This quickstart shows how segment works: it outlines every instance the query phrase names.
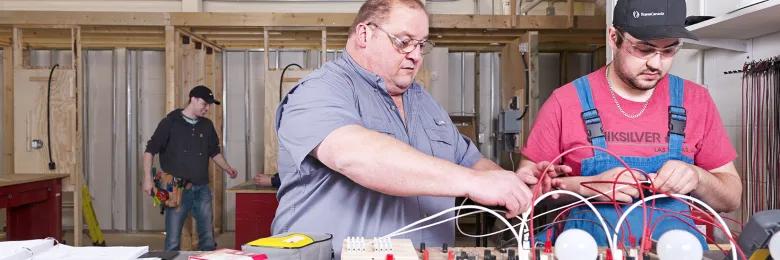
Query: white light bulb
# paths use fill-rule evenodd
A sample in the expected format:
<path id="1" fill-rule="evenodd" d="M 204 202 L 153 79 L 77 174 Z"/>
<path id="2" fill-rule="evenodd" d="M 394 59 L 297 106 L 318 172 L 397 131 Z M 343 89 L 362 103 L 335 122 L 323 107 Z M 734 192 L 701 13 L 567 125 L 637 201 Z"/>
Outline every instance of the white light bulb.
<path id="1" fill-rule="evenodd" d="M 700 260 L 703 256 L 703 249 L 698 239 L 690 233 L 682 230 L 670 230 L 663 234 L 658 241 L 657 246 L 657 254 L 661 260 Z"/>
<path id="2" fill-rule="evenodd" d="M 559 235 L 555 242 L 554 253 L 558 260 L 573 260 L 578 259 L 595 260 L 598 254 L 596 242 L 591 235 L 584 231 L 579 229 L 569 229 Z"/>
<path id="3" fill-rule="evenodd" d="M 772 237 L 769 242 L 768 247 L 771 255 L 773 259 L 780 259 L 780 232 L 776 232 Z"/>

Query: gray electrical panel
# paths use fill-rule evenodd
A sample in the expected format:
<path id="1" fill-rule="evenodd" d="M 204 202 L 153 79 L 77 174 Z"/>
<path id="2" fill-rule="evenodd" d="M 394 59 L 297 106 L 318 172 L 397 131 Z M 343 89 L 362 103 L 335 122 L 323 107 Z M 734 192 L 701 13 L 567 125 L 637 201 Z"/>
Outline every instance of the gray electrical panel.
<path id="1" fill-rule="evenodd" d="M 511 110 L 505 110 L 500 113 L 499 124 L 499 132 L 503 134 L 519 134 L 521 129 L 521 111 L 519 110 L 509 109 Z"/>
<path id="2" fill-rule="evenodd" d="M 747 224 L 745 224 L 738 239 L 739 246 L 740 246 L 747 257 L 752 259 L 751 256 L 757 249 L 767 248 L 767 244 L 774 233 L 780 231 L 780 210 L 768 210 L 754 213 L 751 217 Z"/>

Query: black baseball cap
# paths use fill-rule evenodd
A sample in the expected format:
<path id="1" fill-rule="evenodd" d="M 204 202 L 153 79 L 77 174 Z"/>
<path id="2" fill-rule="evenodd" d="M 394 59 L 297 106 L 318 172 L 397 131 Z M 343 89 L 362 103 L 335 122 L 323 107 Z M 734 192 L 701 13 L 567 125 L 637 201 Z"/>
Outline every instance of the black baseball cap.
<path id="1" fill-rule="evenodd" d="M 207 87 L 202 85 L 198 85 L 191 90 L 189 94 L 189 97 L 195 97 L 203 99 L 203 100 L 209 104 L 214 104 L 219 105 L 222 103 L 221 102 L 215 99 L 213 94 L 211 90 Z"/>
<path id="2" fill-rule="evenodd" d="M 613 16 L 613 25 L 621 29 L 638 39 L 646 41 L 650 40 L 666 38 L 685 38 L 699 40 L 696 36 L 685 28 L 686 12 L 686 2 L 683 0 L 618 0 L 614 9 Z"/>

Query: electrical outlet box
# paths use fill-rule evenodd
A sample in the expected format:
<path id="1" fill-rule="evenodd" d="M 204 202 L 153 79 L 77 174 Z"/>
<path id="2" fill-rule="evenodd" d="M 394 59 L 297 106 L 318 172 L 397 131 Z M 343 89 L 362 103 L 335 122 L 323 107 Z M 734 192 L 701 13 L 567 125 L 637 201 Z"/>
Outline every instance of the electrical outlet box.
<path id="1" fill-rule="evenodd" d="M 501 111 L 499 121 L 500 125 L 499 128 L 499 132 L 505 134 L 519 134 L 521 129 L 522 123 L 520 119 L 521 115 L 521 111 L 519 110 L 510 109 L 510 110 Z"/>

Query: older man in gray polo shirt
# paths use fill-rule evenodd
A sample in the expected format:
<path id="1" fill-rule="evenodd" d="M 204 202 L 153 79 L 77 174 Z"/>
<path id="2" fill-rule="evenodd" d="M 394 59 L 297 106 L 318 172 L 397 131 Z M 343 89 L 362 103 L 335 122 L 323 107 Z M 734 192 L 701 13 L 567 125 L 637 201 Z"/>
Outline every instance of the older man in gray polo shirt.
<path id="1" fill-rule="evenodd" d="M 344 54 L 304 78 L 284 99 L 278 108 L 276 116 L 276 128 L 279 141 L 278 168 L 282 183 L 278 193 L 279 203 L 272 229 L 274 234 L 286 232 L 318 232 L 334 234 L 334 249 L 339 253 L 342 240 L 347 236 L 377 237 L 385 235 L 409 223 L 454 206 L 454 196 L 467 197 L 481 204 L 504 206 L 508 209 L 508 216 L 514 216 L 529 207 L 531 194 L 527 185 L 537 182 L 533 176 L 504 170 L 480 154 L 473 142 L 459 133 L 446 112 L 414 79 L 422 63 L 423 55 L 433 47 L 428 38 L 428 15 L 418 0 L 368 0 L 361 8 L 352 26 Z M 454 223 L 445 224 L 405 235 L 415 243 L 424 242 L 431 244 L 452 243 L 454 239 Z M 448 214 L 437 219 L 444 219 L 454 215 Z"/>

